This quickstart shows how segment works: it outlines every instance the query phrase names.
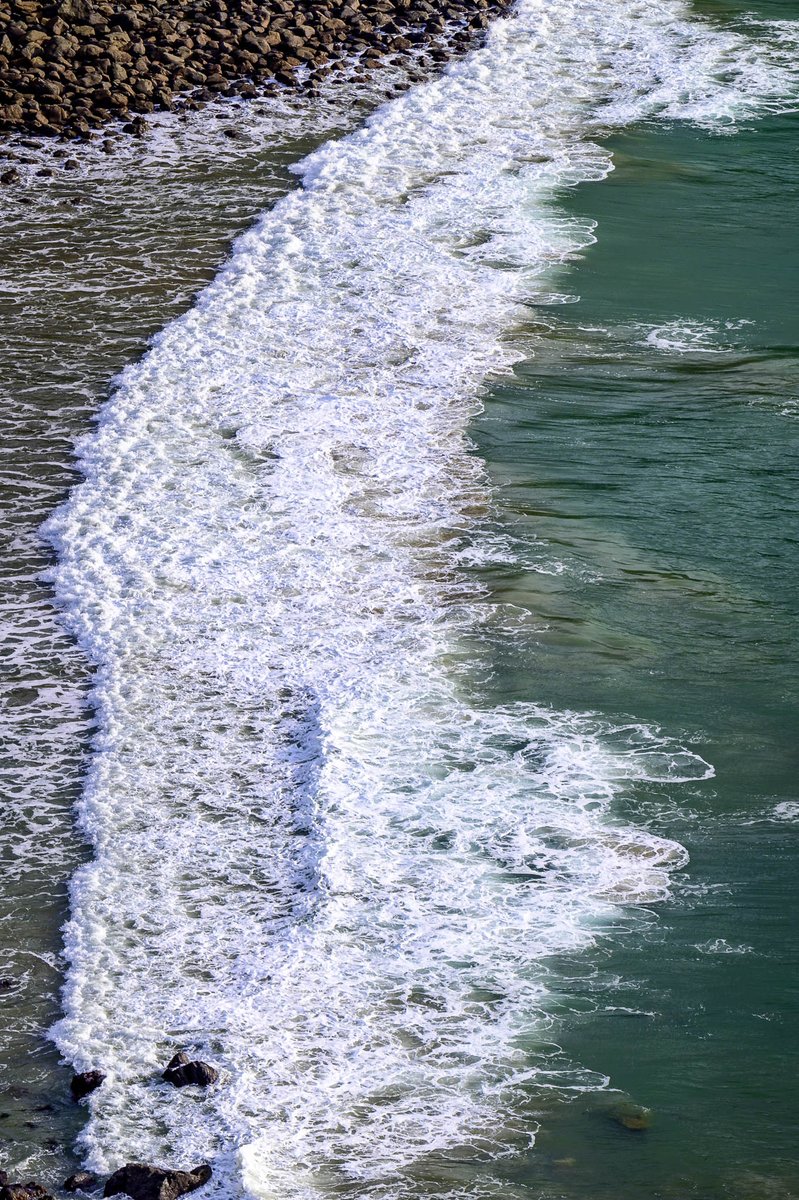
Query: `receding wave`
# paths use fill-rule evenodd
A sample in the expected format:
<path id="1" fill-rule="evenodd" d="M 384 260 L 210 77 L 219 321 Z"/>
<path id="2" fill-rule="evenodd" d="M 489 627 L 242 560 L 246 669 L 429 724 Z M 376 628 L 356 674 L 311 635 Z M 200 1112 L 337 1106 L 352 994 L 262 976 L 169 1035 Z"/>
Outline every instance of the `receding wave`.
<path id="1" fill-rule="evenodd" d="M 47 526 L 60 557 L 54 580 L 68 621 L 94 664 L 98 732 L 79 815 L 96 857 L 74 877 L 67 947 L 71 965 L 57 1043 L 76 1067 L 103 1066 L 110 1078 L 94 1099 L 85 1141 L 88 1158 L 101 1170 L 133 1157 L 215 1162 L 215 1188 L 225 1196 L 497 1194 L 498 1184 L 443 1172 L 527 1146 L 536 1132 L 529 1099 L 546 1067 L 546 957 L 587 948 L 619 906 L 664 899 L 683 848 L 613 818 L 613 798 L 632 781 L 678 782 L 710 774 L 704 761 L 651 730 L 536 705 L 481 703 L 472 636 L 489 611 L 461 553 L 490 501 L 488 481 L 466 438 L 483 379 L 513 362 L 507 342 L 523 301 L 548 295 L 552 269 L 593 239 L 592 226 L 561 216 L 557 190 L 608 173 L 611 158 L 592 138 L 607 125 L 654 116 L 723 122 L 780 103 L 791 83 L 779 49 L 694 22 L 674 3 L 522 1 L 477 54 L 383 108 L 355 135 L 326 145 L 301 165 L 303 184 L 238 241 L 231 261 L 185 317 L 166 328 L 141 363 L 125 371 L 80 455 L 85 479 Z M 201 1098 L 160 1084 L 158 1069 L 177 1047 L 196 1051 L 222 1068 L 221 1082 Z"/>

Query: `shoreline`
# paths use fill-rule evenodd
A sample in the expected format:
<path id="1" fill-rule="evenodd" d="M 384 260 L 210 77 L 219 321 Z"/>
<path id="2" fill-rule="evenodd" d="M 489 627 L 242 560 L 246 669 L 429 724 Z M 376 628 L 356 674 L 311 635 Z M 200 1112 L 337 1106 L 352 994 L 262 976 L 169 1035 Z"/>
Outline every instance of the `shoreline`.
<path id="1" fill-rule="evenodd" d="M 428 60 L 419 66 L 436 66 L 472 48 L 492 19 L 510 9 L 511 0 L 447 0 L 435 5 L 427 0 L 326 0 L 313 6 L 301 0 L 245 0 L 235 8 L 224 0 L 200 0 L 184 5 L 143 0 L 124 7 L 109 0 L 62 0 L 59 5 L 32 0 L 0 0 L 0 135 L 87 141 L 112 124 L 135 136 L 145 133 L 147 113 L 194 110 L 224 98 L 253 99 L 282 87 L 312 93 L 330 76 L 411 63 L 425 54 Z M 0 173 L 0 183 L 15 183 L 13 167 Z"/>

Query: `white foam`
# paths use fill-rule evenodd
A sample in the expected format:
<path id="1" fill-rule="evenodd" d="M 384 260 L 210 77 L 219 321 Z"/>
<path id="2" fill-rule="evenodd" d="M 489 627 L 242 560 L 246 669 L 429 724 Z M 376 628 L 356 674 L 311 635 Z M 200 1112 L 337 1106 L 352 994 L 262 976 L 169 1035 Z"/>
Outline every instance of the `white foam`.
<path id="1" fill-rule="evenodd" d="M 587 136 L 601 120 L 679 113 L 683 75 L 694 72 L 683 115 L 728 118 L 733 86 L 713 77 L 730 44 L 668 2 L 520 3 L 513 19 L 497 22 L 484 50 L 381 110 L 354 136 L 327 145 L 302 164 L 303 185 L 238 242 L 232 260 L 190 313 L 164 330 L 143 362 L 126 370 L 81 454 L 86 479 L 48 526 L 60 555 L 55 584 L 71 624 L 97 668 L 94 696 L 100 727 L 80 815 L 97 857 L 74 878 L 67 944 L 71 965 L 57 1043 L 76 1066 L 108 1070 L 85 1136 L 88 1160 L 101 1171 L 133 1157 L 187 1164 L 212 1157 L 218 1194 L 311 1198 L 332 1190 L 354 1195 L 499 1194 L 475 1163 L 530 1143 L 535 1088 L 596 1086 L 596 1078 L 552 1074 L 546 1038 L 549 956 L 582 951 L 627 906 L 663 899 L 686 854 L 679 845 L 613 819 L 613 798 L 632 782 L 705 779 L 709 766 L 650 730 L 528 704 L 492 706 L 481 700 L 475 634 L 489 609 L 458 557 L 491 497 L 465 433 L 484 377 L 513 359 L 503 341 L 525 299 L 548 294 L 548 271 L 593 238 L 592 227 L 558 214 L 557 189 L 608 172 L 610 157 Z M 158 1069 L 178 1045 L 220 1065 L 223 1081 L 206 1096 L 177 1093 L 158 1081 Z M 765 55 L 762 81 L 770 101 L 776 91 Z"/>
<path id="2" fill-rule="evenodd" d="M 719 354 L 728 353 L 736 347 L 729 342 L 729 333 L 753 324 L 751 320 L 699 321 L 677 320 L 649 329 L 642 344 L 670 353 L 687 354 Z"/>
<path id="3" fill-rule="evenodd" d="M 703 943 L 695 944 L 694 948 L 704 954 L 709 954 L 716 955 L 720 954 L 727 955 L 737 955 L 754 953 L 754 947 L 746 944 L 734 944 L 729 942 L 723 938 L 710 939 Z"/>
<path id="4" fill-rule="evenodd" d="M 793 822 L 799 820 L 799 801 L 784 801 L 775 805 L 771 811 L 773 819 L 786 822 Z"/>

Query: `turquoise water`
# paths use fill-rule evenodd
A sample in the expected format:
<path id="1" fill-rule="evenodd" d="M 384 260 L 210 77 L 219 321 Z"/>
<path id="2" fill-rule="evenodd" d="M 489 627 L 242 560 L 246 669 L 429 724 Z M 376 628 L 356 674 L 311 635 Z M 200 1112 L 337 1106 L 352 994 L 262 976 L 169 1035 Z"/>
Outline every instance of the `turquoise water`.
<path id="1" fill-rule="evenodd" d="M 716 766 L 716 778 L 686 791 L 640 785 L 629 799 L 629 818 L 686 844 L 692 861 L 678 883 L 676 901 L 658 909 L 657 924 L 606 942 L 595 986 L 564 995 L 563 1048 L 579 1062 L 611 1077 L 612 1085 L 654 1112 L 650 1130 L 634 1133 L 621 1129 L 581 1096 L 544 1124 L 530 1176 L 546 1195 L 754 1197 L 799 1195 L 799 1168 L 795 1146 L 799 935 L 795 911 L 795 880 L 799 868 L 797 758 L 799 538 L 799 230 L 793 213 L 799 180 L 796 117 L 783 115 L 722 138 L 683 127 L 633 129 L 612 142 L 617 169 L 605 183 L 580 186 L 567 201 L 570 212 L 598 220 L 597 243 L 559 281 L 579 302 L 531 313 L 532 328 L 549 327 L 543 345 L 490 393 L 474 438 L 498 488 L 500 523 L 527 546 L 528 571 L 490 570 L 493 594 L 533 614 L 524 649 L 497 641 L 494 687 L 505 698 L 536 693 L 554 706 L 587 708 L 655 723 L 682 738 Z"/>

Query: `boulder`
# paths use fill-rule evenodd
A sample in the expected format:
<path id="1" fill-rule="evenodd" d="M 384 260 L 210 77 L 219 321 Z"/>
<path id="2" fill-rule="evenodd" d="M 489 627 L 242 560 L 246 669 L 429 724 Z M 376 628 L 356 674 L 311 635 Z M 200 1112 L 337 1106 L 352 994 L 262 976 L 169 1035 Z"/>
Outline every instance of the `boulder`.
<path id="1" fill-rule="evenodd" d="M 177 1088 L 191 1085 L 205 1087 L 218 1081 L 219 1072 L 208 1064 L 199 1060 L 192 1061 L 184 1052 L 175 1055 L 165 1069 L 162 1078 Z"/>
<path id="2" fill-rule="evenodd" d="M 611 1109 L 609 1114 L 612 1120 L 629 1131 L 638 1132 L 648 1129 L 652 1123 L 652 1113 L 650 1109 L 628 1102 L 622 1102 Z"/>
<path id="3" fill-rule="evenodd" d="M 212 1171 L 209 1165 L 203 1164 L 190 1171 L 172 1171 L 141 1163 L 128 1163 L 113 1174 L 107 1181 L 104 1188 L 103 1197 L 125 1194 L 133 1200 L 173 1200 L 202 1186 L 212 1177 Z"/>
<path id="4" fill-rule="evenodd" d="M 91 1191 L 95 1190 L 99 1183 L 98 1178 L 90 1172 L 82 1171 L 78 1171 L 65 1180 L 62 1186 L 66 1192 L 87 1191 Z"/>
<path id="5" fill-rule="evenodd" d="M 0 1200 L 55 1200 L 46 1188 L 34 1181 L 29 1181 L 25 1183 L 7 1183 L 0 1187 Z"/>
<path id="6" fill-rule="evenodd" d="M 106 1078 L 105 1074 L 98 1070 L 89 1070 L 74 1075 L 70 1085 L 71 1094 L 75 1100 L 79 1100 L 87 1096 L 101 1086 Z M 78 166 L 77 160 L 70 159 L 63 165 L 71 170 Z"/>

